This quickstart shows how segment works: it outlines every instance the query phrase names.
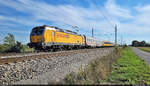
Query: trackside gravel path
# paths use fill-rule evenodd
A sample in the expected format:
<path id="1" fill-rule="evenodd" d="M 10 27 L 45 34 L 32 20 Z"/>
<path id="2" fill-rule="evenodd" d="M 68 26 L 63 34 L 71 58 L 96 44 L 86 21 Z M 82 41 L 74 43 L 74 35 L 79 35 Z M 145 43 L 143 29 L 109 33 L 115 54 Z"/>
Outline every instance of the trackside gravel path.
<path id="1" fill-rule="evenodd" d="M 132 50 L 139 56 L 144 60 L 148 63 L 146 64 L 149 64 L 150 66 L 150 53 L 146 52 L 134 47 L 132 47 Z"/>

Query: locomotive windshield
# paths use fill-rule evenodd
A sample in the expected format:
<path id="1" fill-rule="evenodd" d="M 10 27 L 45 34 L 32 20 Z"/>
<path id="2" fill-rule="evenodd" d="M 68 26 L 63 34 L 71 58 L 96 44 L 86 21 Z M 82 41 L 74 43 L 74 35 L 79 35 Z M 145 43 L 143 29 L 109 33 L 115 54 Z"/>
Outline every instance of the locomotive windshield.
<path id="1" fill-rule="evenodd" d="M 37 35 L 43 35 L 44 31 L 45 28 L 43 27 L 35 27 L 34 29 L 33 27 L 31 34 L 32 36 Z"/>

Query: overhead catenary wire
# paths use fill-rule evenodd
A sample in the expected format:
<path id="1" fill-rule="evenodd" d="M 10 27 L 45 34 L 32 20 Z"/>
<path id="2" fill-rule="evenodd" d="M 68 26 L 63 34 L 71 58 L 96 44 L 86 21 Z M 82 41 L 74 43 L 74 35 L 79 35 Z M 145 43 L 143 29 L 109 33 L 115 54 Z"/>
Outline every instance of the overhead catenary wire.
<path id="1" fill-rule="evenodd" d="M 115 28 L 115 44 L 117 44 L 117 40 L 116 42 L 117 38 L 117 26 L 114 22 L 114 24 L 111 22 L 109 17 L 110 17 L 111 17 L 111 19 L 113 18 L 111 16 L 107 17 L 109 16 L 105 16 L 107 15 L 105 14 L 104 13 L 101 9 L 97 11 L 100 13 L 101 13 L 101 14 L 108 23 L 114 28 Z M 95 2 L 95 8 L 96 6 L 98 10 L 99 8 L 99 7 L 96 1 L 97 0 L 93 0 L 94 4 Z M 104 11 L 108 13 L 107 14 L 110 14 L 106 11 Z M 104 8 L 103 10 L 105 10 Z M 101 4 L 100 3 L 100 5 L 101 5 Z"/>
<path id="2" fill-rule="evenodd" d="M 107 10 L 107 9 L 104 8 L 104 11 L 101 12 L 104 12 L 105 11 L 108 16 L 109 17 L 107 17 L 109 21 L 110 19 L 110 22 L 114 20 L 113 19 L 112 17 Z M 103 5 L 101 4 L 100 4 L 101 6 Z M 117 24 L 115 23 L 114 23 L 115 25 Z"/>
<path id="3" fill-rule="evenodd" d="M 103 11 L 100 10 L 102 9 L 98 10 L 98 11 L 104 18 L 113 28 L 114 26 L 114 25 L 110 20 L 103 12 Z M 94 3 L 97 9 L 99 9 L 98 5 L 96 1 L 97 0 L 93 0 Z"/>

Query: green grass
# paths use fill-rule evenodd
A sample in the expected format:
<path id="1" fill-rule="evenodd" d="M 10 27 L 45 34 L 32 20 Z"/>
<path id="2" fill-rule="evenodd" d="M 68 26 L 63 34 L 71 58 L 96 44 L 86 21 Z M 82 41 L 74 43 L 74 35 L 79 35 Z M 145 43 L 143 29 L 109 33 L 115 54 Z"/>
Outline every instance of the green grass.
<path id="1" fill-rule="evenodd" d="M 34 48 L 30 48 L 29 46 L 25 45 L 24 44 L 21 50 L 22 53 L 30 52 L 34 52 Z"/>
<path id="2" fill-rule="evenodd" d="M 139 58 L 131 49 L 132 48 L 127 47 L 129 48 L 124 49 L 122 53 L 121 58 L 118 60 L 117 64 L 115 64 L 113 68 L 114 68 L 114 69 L 111 74 L 108 80 L 109 82 L 116 83 L 134 84 L 138 84 L 143 83 L 150 84 L 150 66 L 146 64 L 146 62 Z"/>
<path id="3" fill-rule="evenodd" d="M 138 49 L 148 52 L 150 52 L 150 47 L 137 47 Z"/>

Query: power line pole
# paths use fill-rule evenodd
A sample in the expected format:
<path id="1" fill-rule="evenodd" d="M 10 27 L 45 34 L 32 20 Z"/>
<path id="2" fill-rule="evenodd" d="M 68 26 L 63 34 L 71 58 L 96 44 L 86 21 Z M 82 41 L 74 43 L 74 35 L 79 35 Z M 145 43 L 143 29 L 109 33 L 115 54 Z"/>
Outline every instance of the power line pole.
<path id="1" fill-rule="evenodd" d="M 115 45 L 117 45 L 117 25 L 115 25 Z"/>
<path id="2" fill-rule="evenodd" d="M 92 37 L 94 37 L 94 31 L 92 27 Z"/>
<path id="3" fill-rule="evenodd" d="M 122 40 L 123 42 L 123 38 L 121 34 L 121 47 L 123 45 Z"/>

